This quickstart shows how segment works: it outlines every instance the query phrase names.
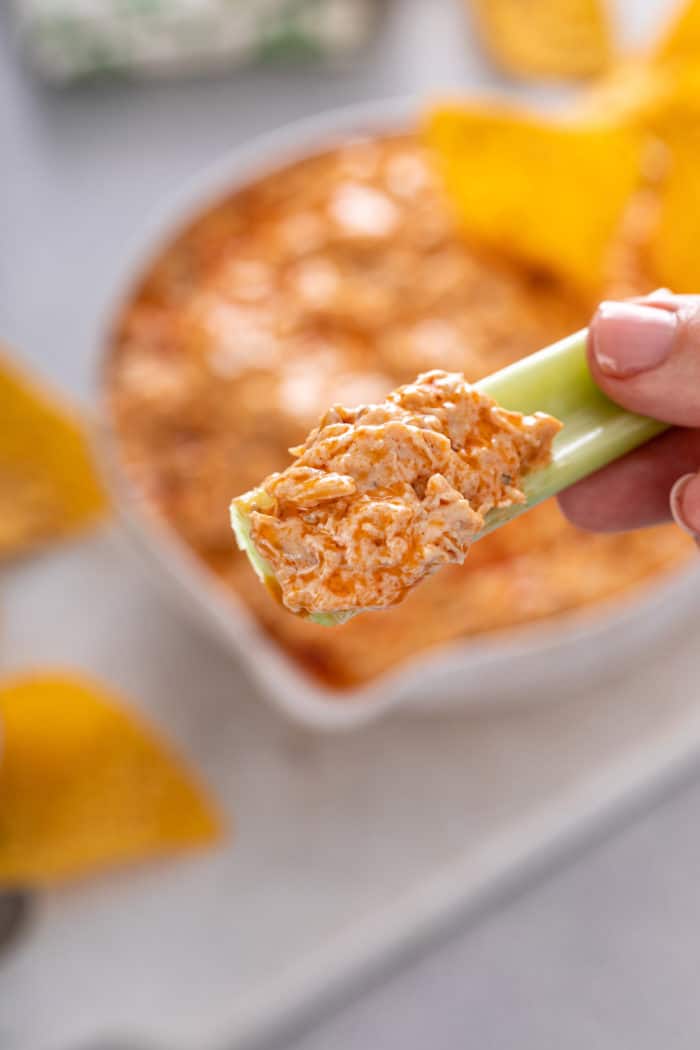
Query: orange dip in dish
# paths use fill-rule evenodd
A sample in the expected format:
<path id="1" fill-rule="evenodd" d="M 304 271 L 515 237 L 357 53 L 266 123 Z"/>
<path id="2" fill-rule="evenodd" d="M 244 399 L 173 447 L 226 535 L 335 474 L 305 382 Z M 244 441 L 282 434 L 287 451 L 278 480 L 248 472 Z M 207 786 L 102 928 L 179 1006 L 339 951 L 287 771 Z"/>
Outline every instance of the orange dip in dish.
<path id="1" fill-rule="evenodd" d="M 382 403 L 351 409 L 337 405 L 327 412 L 302 445 L 291 450 L 297 460 L 283 472 L 270 475 L 254 492 L 243 498 L 250 507 L 250 534 L 255 547 L 273 569 L 284 606 L 298 614 L 350 612 L 384 608 L 400 601 L 421 579 L 447 564 L 462 563 L 489 510 L 526 501 L 519 485 L 523 474 L 550 461 L 552 441 L 561 424 L 541 413 L 529 416 L 507 411 L 467 383 L 461 374 L 434 370 L 392 392 Z"/>
<path id="2" fill-rule="evenodd" d="M 135 291 L 116 328 L 107 364 L 107 395 L 123 466 L 150 511 L 166 522 L 222 581 L 238 593 L 265 627 L 305 668 L 339 690 L 368 680 L 431 646 L 560 614 L 613 596 L 680 562 L 693 543 L 669 525 L 626 535 L 586 535 L 570 526 L 549 502 L 476 543 L 464 565 L 449 564 L 387 612 L 369 613 L 331 630 L 292 616 L 271 599 L 231 540 L 228 507 L 232 494 L 253 488 L 263 477 L 288 465 L 289 448 L 298 444 L 330 404 L 376 403 L 421 372 L 442 367 L 474 381 L 586 325 L 592 307 L 547 277 L 477 250 L 460 236 L 420 145 L 411 136 L 356 142 L 304 160 L 248 186 L 202 216 L 163 251 Z M 634 292 L 635 259 L 620 251 L 623 295 Z"/>

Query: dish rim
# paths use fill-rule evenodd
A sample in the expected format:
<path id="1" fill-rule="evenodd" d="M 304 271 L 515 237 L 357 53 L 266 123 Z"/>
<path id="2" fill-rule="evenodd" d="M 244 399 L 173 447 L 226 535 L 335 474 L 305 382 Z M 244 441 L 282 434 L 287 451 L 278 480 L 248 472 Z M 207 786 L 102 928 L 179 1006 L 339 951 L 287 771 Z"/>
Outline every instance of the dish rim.
<path id="1" fill-rule="evenodd" d="M 98 408 L 93 442 L 106 486 L 129 531 L 140 539 L 142 546 L 179 591 L 191 614 L 195 612 L 232 648 L 263 693 L 290 718 L 316 729 L 333 730 L 356 728 L 400 705 L 435 712 L 446 708 L 434 686 L 460 678 L 464 683 L 499 669 L 578 650 L 642 625 L 645 618 L 665 610 L 667 621 L 682 618 L 700 577 L 700 571 L 681 564 L 623 593 L 545 620 L 458 639 L 430 648 L 360 686 L 342 690 L 324 686 L 267 633 L 240 596 L 217 579 L 185 541 L 150 508 L 119 459 L 117 429 L 108 411 L 106 373 L 111 333 L 139 278 L 178 232 L 222 198 L 287 165 L 357 139 L 409 130 L 426 101 L 417 96 L 403 96 L 332 109 L 294 121 L 234 147 L 190 178 L 151 214 L 129 249 L 96 330 L 96 366 L 93 387 Z M 466 695 L 456 704 L 466 707 L 489 703 L 488 695 L 477 700 Z M 421 702 L 415 694 L 428 691 L 430 698 Z M 471 91 L 469 97 L 479 99 L 479 92 Z"/>

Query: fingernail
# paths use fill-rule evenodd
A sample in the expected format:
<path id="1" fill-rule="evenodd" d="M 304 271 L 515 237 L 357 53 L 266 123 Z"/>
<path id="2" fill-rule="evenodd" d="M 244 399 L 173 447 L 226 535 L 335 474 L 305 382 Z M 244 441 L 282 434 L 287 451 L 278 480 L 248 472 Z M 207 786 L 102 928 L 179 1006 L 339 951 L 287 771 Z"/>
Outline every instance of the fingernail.
<path id="1" fill-rule="evenodd" d="M 666 310 L 629 302 L 608 301 L 601 303 L 591 326 L 593 354 L 602 372 L 612 377 L 625 378 L 657 367 L 663 363 L 671 353 L 676 333 L 676 314 Z"/>
<path id="2" fill-rule="evenodd" d="M 700 474 L 687 474 L 680 477 L 672 487 L 670 495 L 670 505 L 673 518 L 678 526 L 694 538 L 697 543 L 700 539 Z"/>

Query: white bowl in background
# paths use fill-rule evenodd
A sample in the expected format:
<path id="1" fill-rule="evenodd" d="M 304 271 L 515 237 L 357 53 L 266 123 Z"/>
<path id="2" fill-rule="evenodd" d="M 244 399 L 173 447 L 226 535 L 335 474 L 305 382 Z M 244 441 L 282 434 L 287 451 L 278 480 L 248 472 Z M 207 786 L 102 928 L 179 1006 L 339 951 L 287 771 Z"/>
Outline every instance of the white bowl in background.
<path id="1" fill-rule="evenodd" d="M 333 691 L 308 674 L 264 631 L 242 600 L 220 582 L 167 524 L 151 512 L 119 463 L 118 443 L 100 390 L 101 410 L 96 433 L 98 455 L 110 491 L 126 525 L 149 564 L 194 615 L 217 633 L 247 668 L 265 694 L 287 715 L 311 727 L 328 730 L 351 728 L 367 722 L 397 706 L 430 712 L 447 708 L 519 703 L 574 694 L 583 683 L 598 681 L 620 672 L 700 608 L 700 568 L 684 566 L 660 575 L 621 597 L 535 624 L 456 641 L 421 654 L 363 687 Z M 408 129 L 415 120 L 421 105 L 413 98 L 346 108 L 301 121 L 235 149 L 193 181 L 147 227 L 123 269 L 123 277 L 99 336 L 100 357 L 103 361 L 109 330 L 138 278 L 175 233 L 220 198 L 293 161 L 357 137 Z"/>

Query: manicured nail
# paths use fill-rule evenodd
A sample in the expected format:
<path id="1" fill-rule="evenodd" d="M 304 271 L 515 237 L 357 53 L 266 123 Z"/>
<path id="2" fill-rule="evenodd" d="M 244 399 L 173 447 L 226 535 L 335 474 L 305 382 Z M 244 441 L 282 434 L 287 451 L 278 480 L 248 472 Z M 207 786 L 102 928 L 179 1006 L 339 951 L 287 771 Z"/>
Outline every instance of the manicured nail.
<path id="1" fill-rule="evenodd" d="M 696 542 L 700 541 L 700 474 L 687 474 L 680 477 L 672 487 L 670 495 L 670 503 L 671 511 L 674 521 L 686 532 L 694 538 Z"/>
<path id="2" fill-rule="evenodd" d="M 625 378 L 658 367 L 667 359 L 671 352 L 676 334 L 676 314 L 664 309 L 628 302 L 609 301 L 601 303 L 591 326 L 592 350 L 599 367 L 604 374 L 617 378 Z"/>

